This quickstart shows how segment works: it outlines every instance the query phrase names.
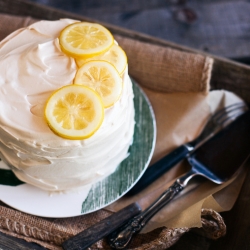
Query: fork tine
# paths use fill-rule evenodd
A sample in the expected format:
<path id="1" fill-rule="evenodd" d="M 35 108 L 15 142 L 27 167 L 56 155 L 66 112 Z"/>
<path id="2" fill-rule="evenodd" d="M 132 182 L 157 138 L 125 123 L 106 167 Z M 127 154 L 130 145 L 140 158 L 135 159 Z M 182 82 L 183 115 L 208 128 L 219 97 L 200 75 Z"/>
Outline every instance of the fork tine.
<path id="1" fill-rule="evenodd" d="M 227 123 L 235 119 L 242 114 L 248 109 L 247 105 L 243 102 L 239 102 L 228 106 L 220 110 L 213 115 L 212 118 L 216 124 L 218 124 L 222 126 L 226 126 Z"/>
<path id="2" fill-rule="evenodd" d="M 232 111 L 236 109 L 236 110 L 240 108 L 246 107 L 246 104 L 243 102 L 237 102 L 239 103 L 235 103 L 227 106 L 220 109 L 216 112 L 215 113 L 213 116 L 213 118 L 215 118 L 225 114 L 226 113 Z"/>
<path id="3" fill-rule="evenodd" d="M 225 126 L 227 126 L 228 123 L 234 120 L 241 115 L 245 113 L 245 111 L 243 110 L 240 111 L 234 114 L 230 114 L 230 116 L 226 117 L 225 118 L 225 119 L 220 121 L 220 125 Z"/>

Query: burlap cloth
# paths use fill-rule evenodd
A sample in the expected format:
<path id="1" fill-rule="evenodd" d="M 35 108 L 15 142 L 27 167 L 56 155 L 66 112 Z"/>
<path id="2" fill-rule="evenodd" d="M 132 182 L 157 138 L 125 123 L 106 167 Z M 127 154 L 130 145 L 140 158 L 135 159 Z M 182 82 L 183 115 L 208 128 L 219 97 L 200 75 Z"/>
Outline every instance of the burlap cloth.
<path id="1" fill-rule="evenodd" d="M 129 66 L 129 73 L 143 88 L 152 104 L 156 116 L 157 136 L 155 151 L 152 160 L 154 162 L 179 145 L 196 137 L 202 129 L 209 115 L 219 107 L 240 100 L 232 94 L 222 91 L 209 92 L 209 85 L 213 62 L 211 58 L 200 55 L 188 53 L 145 43 L 119 36 L 114 36 L 127 53 Z M 215 239 L 225 234 L 226 228 L 223 220 L 218 212 L 231 209 L 238 195 L 241 186 L 244 180 L 244 170 L 238 177 L 230 182 L 220 186 L 201 180 L 192 182 L 180 198 L 174 200 L 172 204 L 167 206 L 152 219 L 145 229 L 143 233 L 136 236 L 128 249 L 166 249 L 175 243 L 181 235 L 193 228 L 200 228 L 200 232 L 209 237 Z M 91 214 L 70 218 L 55 219 L 38 217 L 20 212 L 0 202 L 0 231 L 13 236 L 25 239 L 27 241 L 35 242 L 49 249 L 62 249 L 60 245 L 65 240 L 118 210 L 133 201 L 138 200 L 143 209 L 147 206 L 181 174 L 190 167 L 183 161 L 164 175 L 152 185 L 135 197 L 125 197 L 105 208 Z M 29 25 L 37 20 L 27 17 L 10 16 L 1 14 L 0 19 L 0 41 L 14 30 Z M 110 249 L 104 239 L 91 247 L 91 249 Z"/>

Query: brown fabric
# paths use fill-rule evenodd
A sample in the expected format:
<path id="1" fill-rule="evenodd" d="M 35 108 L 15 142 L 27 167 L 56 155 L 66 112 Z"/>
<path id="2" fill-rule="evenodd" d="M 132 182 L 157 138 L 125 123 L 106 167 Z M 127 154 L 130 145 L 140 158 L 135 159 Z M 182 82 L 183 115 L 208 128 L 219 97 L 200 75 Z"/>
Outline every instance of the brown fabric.
<path id="1" fill-rule="evenodd" d="M 129 73 L 143 86 L 157 91 L 170 92 L 197 92 L 208 93 L 209 89 L 208 90 L 213 62 L 212 58 L 202 56 L 176 50 L 146 43 L 119 36 L 115 36 L 116 39 L 121 46 L 125 51 L 128 57 Z"/>
<path id="2" fill-rule="evenodd" d="M 38 20 L 28 17 L 24 17 L 14 16 L 4 14 L 0 14 L 0 41 L 6 37 L 8 35 L 16 30 L 20 28 L 25 27 L 37 21 Z"/>
<path id="3" fill-rule="evenodd" d="M 8 207 L 0 202 L 0 231 L 13 236 L 24 239 L 30 242 L 35 242 L 49 249 L 62 249 L 60 245 L 65 240 L 85 229 L 97 222 L 112 214 L 104 209 L 103 209 L 88 215 L 85 215 L 72 218 L 56 219 L 43 218 L 23 213 Z M 189 228 L 167 228 L 163 227 L 150 232 L 151 233 L 137 235 L 132 241 L 128 249 L 141 250 L 163 250 L 168 248 L 178 241 L 183 234 L 189 231 Z M 226 230 L 226 227 L 222 218 L 217 212 L 209 209 L 202 209 L 201 213 L 203 228 L 203 234 L 212 239 L 216 239 L 224 235 Z M 101 240 L 91 247 L 91 249 L 104 249 L 106 250 L 111 249 L 104 240 Z"/>
<path id="4" fill-rule="evenodd" d="M 116 36 L 117 41 L 124 49 L 128 55 L 129 69 L 130 74 L 141 84 L 153 90 L 168 92 L 192 92 L 207 93 L 209 89 L 209 84 L 212 67 L 212 59 L 199 55 L 195 55 L 144 43 L 130 39 Z M 63 241 L 110 215 L 113 212 L 103 209 L 90 214 L 72 218 L 56 219 L 43 218 L 26 214 L 18 211 L 0 203 L 0 231 L 8 234 L 17 237 L 40 244 L 49 249 L 62 249 L 60 246 Z M 143 250 L 144 249 L 166 249 L 175 243 L 184 233 L 189 231 L 189 228 L 167 228 L 163 227 L 146 234 L 141 234 L 136 237 L 131 244 L 131 249 Z M 0 15 L 0 39 L 2 39 L 10 33 L 17 29 L 35 22 L 37 20 L 27 17 L 20 17 L 4 15 Z M 217 232 L 224 232 L 225 228 L 223 220 L 215 211 L 209 212 L 215 215 L 212 223 L 208 223 L 207 217 L 202 217 L 202 223 L 208 235 L 214 234 L 216 228 Z M 109 249 L 105 241 L 101 240 L 90 249 Z M 213 238 L 223 235 L 223 233 L 216 233 L 217 236 Z M 206 209 L 200 212 L 203 214 Z"/>

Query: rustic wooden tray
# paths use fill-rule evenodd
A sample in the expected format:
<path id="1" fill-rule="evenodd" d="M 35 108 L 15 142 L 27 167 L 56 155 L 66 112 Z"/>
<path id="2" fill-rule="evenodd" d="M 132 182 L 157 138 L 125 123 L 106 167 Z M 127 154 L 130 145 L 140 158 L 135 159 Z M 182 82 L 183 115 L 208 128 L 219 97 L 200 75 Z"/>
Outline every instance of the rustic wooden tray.
<path id="1" fill-rule="evenodd" d="M 233 92 L 237 94 L 250 104 L 250 67 L 246 65 L 223 58 L 209 54 L 170 42 L 143 34 L 108 24 L 102 23 L 115 34 L 146 42 L 176 49 L 182 51 L 198 54 L 208 55 L 214 59 L 214 64 L 211 81 L 211 87 L 214 89 L 225 89 Z M 227 236 L 215 242 L 210 242 L 205 238 L 193 233 L 189 233 L 183 236 L 179 243 L 170 248 L 177 250 L 188 246 L 189 249 L 210 249 L 247 249 L 250 245 L 249 235 L 250 221 L 248 213 L 250 206 L 249 192 L 250 188 L 250 173 L 248 173 L 240 195 L 237 202 L 232 210 L 223 214 L 223 216 L 228 227 Z M 34 18 L 40 19 L 55 20 L 61 18 L 70 18 L 89 21 L 96 21 L 85 17 L 41 5 L 24 0 L 0 0 L 0 13 L 4 13 L 25 16 L 30 16 Z M 43 247 L 4 235 L 0 232 L 0 248 L 7 249 L 44 249 Z"/>

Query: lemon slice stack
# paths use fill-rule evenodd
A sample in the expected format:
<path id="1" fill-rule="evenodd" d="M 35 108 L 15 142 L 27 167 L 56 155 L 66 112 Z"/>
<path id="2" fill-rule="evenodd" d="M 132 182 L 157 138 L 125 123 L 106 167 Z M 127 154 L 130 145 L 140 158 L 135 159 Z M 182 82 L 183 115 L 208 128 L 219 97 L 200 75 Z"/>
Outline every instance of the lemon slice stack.
<path id="1" fill-rule="evenodd" d="M 80 67 L 85 63 L 88 61 L 93 60 L 102 60 L 106 61 L 110 63 L 116 68 L 120 75 L 122 75 L 124 72 L 127 65 L 127 58 L 125 53 L 122 48 L 118 45 L 117 44 L 113 44 L 113 46 L 107 51 L 106 52 L 99 55 L 95 56 L 91 58 L 83 59 L 76 59 L 76 63 L 78 67 Z"/>
<path id="2" fill-rule="evenodd" d="M 74 80 L 74 84 L 78 84 L 82 85 L 87 86 L 94 90 L 99 94 L 102 99 L 105 108 L 112 106 L 119 98 L 122 92 L 122 80 L 118 72 L 114 66 L 108 62 L 100 60 L 96 61 L 92 60 L 94 61 L 89 61 L 82 65 L 77 72 Z"/>
<path id="3" fill-rule="evenodd" d="M 112 106 L 121 96 L 123 85 L 122 80 L 122 76 L 127 65 L 127 58 L 125 53 L 120 46 L 115 43 L 112 34 L 104 27 L 96 23 L 80 22 L 76 22 L 64 28 L 61 32 L 59 37 L 59 41 L 62 51 L 69 56 L 75 58 L 78 69 L 73 83 L 55 91 L 49 98 L 45 107 L 45 119 L 52 131 L 63 138 L 72 139 L 86 139 L 93 135 L 100 127 L 104 119 L 104 109 Z"/>

